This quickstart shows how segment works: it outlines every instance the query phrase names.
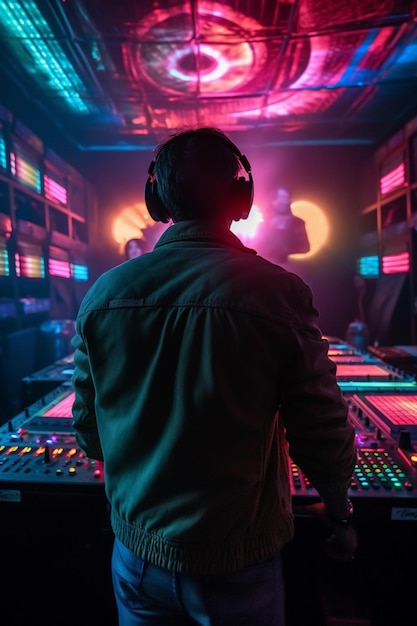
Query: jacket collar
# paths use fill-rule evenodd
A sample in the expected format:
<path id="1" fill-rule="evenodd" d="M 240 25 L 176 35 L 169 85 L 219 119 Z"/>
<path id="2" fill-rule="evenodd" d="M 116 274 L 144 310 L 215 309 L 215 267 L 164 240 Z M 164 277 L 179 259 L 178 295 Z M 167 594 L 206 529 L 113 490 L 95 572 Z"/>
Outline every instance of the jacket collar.
<path id="1" fill-rule="evenodd" d="M 248 248 L 228 229 L 211 220 L 184 220 L 173 224 L 164 232 L 155 244 L 155 249 L 167 244 L 179 241 L 191 240 L 198 241 L 215 241 L 226 246 L 231 247 L 249 252 L 253 254 L 258 254 L 255 250 Z"/>

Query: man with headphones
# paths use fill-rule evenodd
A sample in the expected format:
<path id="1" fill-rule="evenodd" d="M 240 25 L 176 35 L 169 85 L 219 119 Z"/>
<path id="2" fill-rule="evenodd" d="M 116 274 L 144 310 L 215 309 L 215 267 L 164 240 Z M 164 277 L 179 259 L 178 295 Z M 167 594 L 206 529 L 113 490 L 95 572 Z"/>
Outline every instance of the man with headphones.
<path id="1" fill-rule="evenodd" d="M 253 201 L 253 182 L 249 161 L 222 131 L 214 128 L 199 128 L 175 134 L 157 148 L 145 186 L 145 199 L 150 214 L 155 221 L 172 222 L 150 252 L 106 272 L 93 284 L 80 306 L 75 337 L 73 425 L 79 445 L 90 458 L 104 461 L 105 484 L 115 538 L 112 560 L 113 584 L 120 626 L 220 626 L 284 626 L 286 615 L 280 550 L 293 539 L 294 528 L 289 475 L 289 454 L 321 496 L 318 506 L 332 533 L 327 548 L 336 559 L 351 560 L 356 547 L 356 534 L 351 524 L 351 508 L 347 493 L 356 462 L 355 433 L 335 377 L 335 365 L 327 356 L 328 344 L 317 325 L 318 316 L 309 287 L 299 278 L 248 249 L 230 230 L 232 221 L 247 218 Z"/>

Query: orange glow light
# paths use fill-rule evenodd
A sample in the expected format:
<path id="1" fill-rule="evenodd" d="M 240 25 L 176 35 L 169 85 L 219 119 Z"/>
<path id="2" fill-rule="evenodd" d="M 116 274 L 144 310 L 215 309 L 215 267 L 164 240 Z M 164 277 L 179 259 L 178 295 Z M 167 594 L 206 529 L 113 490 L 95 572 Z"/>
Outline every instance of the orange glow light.
<path id="1" fill-rule="evenodd" d="M 150 216 L 146 208 L 143 204 L 137 204 L 123 209 L 114 220 L 112 230 L 114 240 L 119 244 L 121 254 L 125 244 L 128 240 L 133 238 L 142 239 L 144 236 L 143 231 L 152 226 L 154 222 Z"/>
<path id="2" fill-rule="evenodd" d="M 329 235 L 329 224 L 326 216 L 322 209 L 312 202 L 302 200 L 291 203 L 291 207 L 293 214 L 303 219 L 305 222 L 307 233 L 310 244 L 310 251 L 306 253 L 289 255 L 291 259 L 305 259 L 314 256 L 324 246 L 328 239 Z"/>

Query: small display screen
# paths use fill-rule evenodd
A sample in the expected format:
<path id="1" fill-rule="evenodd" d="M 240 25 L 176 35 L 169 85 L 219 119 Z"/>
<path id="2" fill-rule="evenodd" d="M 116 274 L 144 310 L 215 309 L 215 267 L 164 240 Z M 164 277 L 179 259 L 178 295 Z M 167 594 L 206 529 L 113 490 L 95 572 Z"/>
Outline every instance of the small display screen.
<path id="1" fill-rule="evenodd" d="M 374 411 L 381 420 L 391 427 L 391 430 L 399 430 L 403 427 L 417 432 L 417 395 L 367 395 L 361 397 L 364 402 Z"/>
<path id="2" fill-rule="evenodd" d="M 48 405 L 45 409 L 38 413 L 38 416 L 44 417 L 55 418 L 72 418 L 72 406 L 75 398 L 75 394 L 73 391 L 62 397 L 62 396 L 58 398 Z"/>
<path id="3" fill-rule="evenodd" d="M 362 381 L 390 380 L 397 377 L 397 375 L 382 366 L 375 364 L 345 364 L 337 364 L 336 375 L 338 379 Z"/>

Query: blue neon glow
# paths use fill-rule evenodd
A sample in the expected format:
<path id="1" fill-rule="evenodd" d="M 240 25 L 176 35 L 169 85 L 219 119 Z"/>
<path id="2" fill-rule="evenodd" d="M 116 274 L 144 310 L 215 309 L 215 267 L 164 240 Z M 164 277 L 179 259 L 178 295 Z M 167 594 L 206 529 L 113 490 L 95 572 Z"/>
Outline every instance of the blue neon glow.
<path id="1" fill-rule="evenodd" d="M 72 109 L 79 113 L 88 113 L 96 109 L 88 101 L 88 92 L 73 66 L 66 56 L 62 48 L 34 2 L 30 1 L 24 3 L 24 7 L 16 1 L 10 0 L 0 0 L 0 24 L 7 32 L 11 38 L 17 39 L 21 47 L 21 54 L 24 66 L 40 80 L 47 82 L 48 89 L 58 97 L 63 99 Z M 31 67 L 28 58 L 34 63 Z"/>
<path id="2" fill-rule="evenodd" d="M 372 256 L 362 257 L 357 261 L 358 272 L 360 276 L 367 277 L 378 277 L 380 274 L 380 264 L 379 257 L 376 255 Z"/>
<path id="3" fill-rule="evenodd" d="M 72 264 L 72 275 L 75 280 L 83 281 L 87 281 L 89 276 L 88 269 L 88 267 L 83 265 L 77 264 Z"/>
<path id="4" fill-rule="evenodd" d="M 6 148 L 4 138 L 0 136 L 0 167 L 4 169 L 8 168 L 7 167 L 7 161 Z"/>

